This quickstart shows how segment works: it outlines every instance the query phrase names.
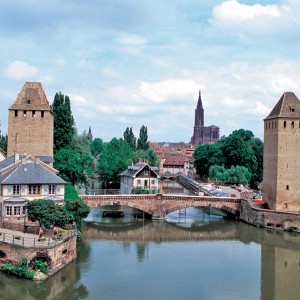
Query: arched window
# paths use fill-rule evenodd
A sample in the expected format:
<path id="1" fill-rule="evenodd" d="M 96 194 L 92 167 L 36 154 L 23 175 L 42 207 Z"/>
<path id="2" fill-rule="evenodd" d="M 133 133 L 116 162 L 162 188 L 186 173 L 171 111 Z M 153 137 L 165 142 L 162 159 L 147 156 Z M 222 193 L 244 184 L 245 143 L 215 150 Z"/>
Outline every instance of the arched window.
<path id="1" fill-rule="evenodd" d="M 286 121 L 284 121 L 284 128 L 286 128 Z"/>

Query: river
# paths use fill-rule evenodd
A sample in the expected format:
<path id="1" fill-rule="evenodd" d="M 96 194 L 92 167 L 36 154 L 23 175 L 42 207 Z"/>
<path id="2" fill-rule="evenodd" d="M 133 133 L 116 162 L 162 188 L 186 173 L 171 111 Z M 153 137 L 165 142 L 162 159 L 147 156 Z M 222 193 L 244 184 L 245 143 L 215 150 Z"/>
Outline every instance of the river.
<path id="1" fill-rule="evenodd" d="M 44 282 L 34 282 L 15 278 L 0 273 L 0 299 L 159 299 L 299 299 L 300 291 L 300 235 L 285 232 L 261 229 L 239 222 L 218 216 L 206 215 L 200 208 L 191 208 L 168 215 L 167 221 L 133 220 L 129 213 L 122 219 L 101 219 L 101 208 L 92 211 L 83 229 L 84 239 L 78 246 L 78 256 L 76 260 Z"/>

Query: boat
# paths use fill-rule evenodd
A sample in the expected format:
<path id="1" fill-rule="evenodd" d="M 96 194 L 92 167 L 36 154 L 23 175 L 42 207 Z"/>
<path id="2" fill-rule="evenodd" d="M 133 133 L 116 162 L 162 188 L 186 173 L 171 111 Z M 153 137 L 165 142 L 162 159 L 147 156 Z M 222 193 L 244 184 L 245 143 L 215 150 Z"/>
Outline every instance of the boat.
<path id="1" fill-rule="evenodd" d="M 120 210 L 103 210 L 102 215 L 102 217 L 120 218 L 124 217 L 124 212 Z"/>

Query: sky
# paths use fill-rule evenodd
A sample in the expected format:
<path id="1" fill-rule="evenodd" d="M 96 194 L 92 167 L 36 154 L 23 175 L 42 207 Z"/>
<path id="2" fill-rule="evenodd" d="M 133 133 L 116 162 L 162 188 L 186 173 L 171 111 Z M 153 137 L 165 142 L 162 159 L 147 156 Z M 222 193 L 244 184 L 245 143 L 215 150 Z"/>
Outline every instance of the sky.
<path id="1" fill-rule="evenodd" d="M 300 0 L 266 0 L 262 1 L 240 0 L 153 0 L 149 1 L 129 0 L 47 0 L 0 0 L 0 117 L 2 134 L 7 132 L 8 109 L 26 81 L 37 81 L 41 82 L 51 105 L 56 91 L 70 96 L 72 109 L 79 134 L 91 126 L 93 135 L 107 141 L 115 137 L 122 137 L 126 127 L 132 127 L 137 137 L 142 124 L 147 126 L 150 141 L 169 142 L 189 142 L 193 132 L 195 110 L 200 89 L 205 112 L 205 125 L 219 125 L 221 135 L 227 135 L 239 128 L 251 130 L 255 135 L 263 140 L 263 121 L 285 91 L 292 91 L 300 98 Z"/>

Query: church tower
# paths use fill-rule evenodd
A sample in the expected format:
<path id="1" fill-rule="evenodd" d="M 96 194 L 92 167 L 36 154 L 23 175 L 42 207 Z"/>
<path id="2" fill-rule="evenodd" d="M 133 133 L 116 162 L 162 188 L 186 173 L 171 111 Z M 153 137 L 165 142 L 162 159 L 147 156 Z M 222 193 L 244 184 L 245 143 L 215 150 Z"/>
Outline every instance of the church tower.
<path id="1" fill-rule="evenodd" d="M 285 92 L 282 96 L 269 115 L 264 120 L 264 163 L 263 186 L 263 199 L 269 203 L 272 209 L 286 211 L 299 212 L 300 208 L 300 118 L 300 102 L 293 92 Z"/>
<path id="2" fill-rule="evenodd" d="M 36 156 L 53 156 L 53 113 L 47 99 L 41 83 L 37 82 L 26 82 L 13 104 L 9 109 L 8 126 L 8 138 L 7 157 L 11 156 L 15 154 L 26 154 Z"/>
<path id="3" fill-rule="evenodd" d="M 204 110 L 201 97 L 201 91 L 199 91 L 199 95 L 196 109 L 195 110 L 194 132 L 190 142 L 194 145 L 202 144 L 203 142 L 203 137 L 204 117 Z"/>
<path id="4" fill-rule="evenodd" d="M 191 139 L 191 144 L 195 146 L 206 143 L 210 143 L 215 141 L 219 139 L 219 127 L 214 125 L 208 126 L 204 126 L 204 110 L 202 102 L 201 93 L 201 91 L 199 91 L 199 95 L 196 109 L 195 110 L 195 117 L 194 130 L 193 135 Z"/>

